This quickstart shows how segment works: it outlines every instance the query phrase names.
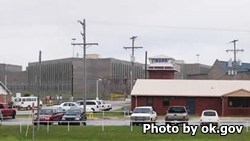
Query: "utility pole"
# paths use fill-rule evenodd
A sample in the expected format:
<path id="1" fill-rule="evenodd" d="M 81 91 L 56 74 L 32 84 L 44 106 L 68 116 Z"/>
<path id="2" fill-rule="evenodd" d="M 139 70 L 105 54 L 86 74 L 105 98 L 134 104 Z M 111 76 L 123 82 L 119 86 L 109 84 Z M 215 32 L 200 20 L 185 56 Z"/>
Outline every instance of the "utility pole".
<path id="1" fill-rule="evenodd" d="M 89 46 L 94 45 L 98 45 L 98 43 L 86 43 L 86 26 L 85 19 L 83 19 L 83 21 L 78 20 L 78 22 L 82 25 L 83 31 L 84 32 L 81 32 L 82 37 L 83 39 L 83 43 L 72 43 L 72 45 L 79 45 L 83 47 L 83 68 L 84 66 L 83 73 L 83 84 L 84 82 L 83 98 L 84 110 L 86 113 L 86 87 L 87 89 L 86 82 L 87 78 L 86 73 L 86 46 L 89 45 Z"/>
<path id="2" fill-rule="evenodd" d="M 145 74 L 144 79 L 147 79 L 147 51 L 145 51 Z"/>
<path id="3" fill-rule="evenodd" d="M 234 40 L 228 43 L 233 43 L 234 45 L 234 49 L 228 50 L 226 50 L 226 52 L 233 51 L 234 55 L 233 67 L 233 71 L 234 79 L 238 79 L 236 78 L 237 72 L 237 68 L 236 53 L 237 53 L 241 51 L 242 52 L 245 50 L 241 49 L 236 49 L 236 42 L 239 40 Z"/>
<path id="4" fill-rule="evenodd" d="M 74 62 L 73 64 L 74 60 L 74 45 L 73 47 L 73 54 L 72 59 L 72 63 L 71 67 L 72 65 L 71 70 L 72 68 L 71 77 L 71 96 L 73 99 L 73 92 L 74 94 L 73 88 L 74 84 L 73 86 L 74 80 L 74 72 L 73 74 L 74 70 Z M 75 42 L 76 38 L 72 38 L 72 40 L 71 44 Z"/>
<path id="5" fill-rule="evenodd" d="M 132 47 L 125 47 L 123 48 L 127 50 L 128 49 L 132 49 L 131 61 L 132 63 L 130 75 L 131 75 L 131 91 L 130 94 L 132 92 L 133 84 L 133 71 L 135 58 L 134 55 L 134 50 L 137 49 L 144 48 L 142 47 L 136 47 L 134 46 L 134 42 L 137 37 L 138 36 L 133 36 L 130 38 L 132 41 Z"/>
<path id="6" fill-rule="evenodd" d="M 41 86 L 41 56 L 42 52 L 40 50 L 39 53 L 39 67 L 38 82 L 38 89 L 37 104 L 37 121 L 39 121 L 40 117 L 40 100 Z M 39 130 L 40 126 L 40 122 L 38 122 L 37 125 L 37 130 Z M 33 106 L 32 108 L 34 108 Z"/>

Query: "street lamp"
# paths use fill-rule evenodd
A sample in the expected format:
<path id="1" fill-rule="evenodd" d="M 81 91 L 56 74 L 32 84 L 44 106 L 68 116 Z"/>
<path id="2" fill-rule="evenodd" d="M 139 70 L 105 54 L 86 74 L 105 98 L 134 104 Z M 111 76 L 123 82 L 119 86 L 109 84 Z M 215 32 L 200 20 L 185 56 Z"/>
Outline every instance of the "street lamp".
<path id="1" fill-rule="evenodd" d="M 98 93 L 98 82 L 103 80 L 101 79 L 97 79 L 96 82 L 96 100 L 99 100 Z"/>
<path id="2" fill-rule="evenodd" d="M 74 45 L 73 45 L 76 39 L 77 38 L 72 38 L 71 46 L 72 44 L 73 46 L 73 56 L 72 56 L 74 59 Z"/>

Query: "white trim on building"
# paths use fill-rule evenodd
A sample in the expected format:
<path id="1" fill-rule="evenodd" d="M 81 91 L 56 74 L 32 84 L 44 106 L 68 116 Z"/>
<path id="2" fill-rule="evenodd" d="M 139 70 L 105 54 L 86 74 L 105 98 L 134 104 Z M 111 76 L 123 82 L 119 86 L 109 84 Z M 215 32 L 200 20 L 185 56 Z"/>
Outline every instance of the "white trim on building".
<path id="1" fill-rule="evenodd" d="M 0 81 L 0 94 L 5 95 L 12 94 L 6 86 Z"/>

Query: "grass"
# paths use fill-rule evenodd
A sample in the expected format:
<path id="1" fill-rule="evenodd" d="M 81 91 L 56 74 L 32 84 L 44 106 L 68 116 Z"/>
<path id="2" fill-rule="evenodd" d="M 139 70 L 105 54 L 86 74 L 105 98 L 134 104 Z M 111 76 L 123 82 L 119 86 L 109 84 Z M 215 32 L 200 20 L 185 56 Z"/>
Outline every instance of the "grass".
<path id="1" fill-rule="evenodd" d="M 48 131 L 46 126 L 41 126 L 39 130 L 34 129 L 34 140 L 37 141 L 126 141 L 130 140 L 143 141 L 152 141 L 150 140 L 159 141 L 237 141 L 245 141 L 249 140 L 250 133 L 245 130 L 240 134 L 230 134 L 226 136 L 221 136 L 218 134 L 203 134 L 198 130 L 196 136 L 191 136 L 191 134 L 184 134 L 180 132 L 177 134 L 153 134 L 149 133 L 143 134 L 142 131 L 142 126 L 134 126 L 132 132 L 130 126 L 105 126 L 103 132 L 101 126 L 70 126 L 68 131 L 68 126 L 50 126 Z M 27 127 L 25 126 L 22 127 L 22 133 L 20 133 L 20 126 L 0 126 L 0 134 L 1 140 L 6 141 L 32 141 L 32 127 L 29 127 L 27 137 L 26 132 Z"/>

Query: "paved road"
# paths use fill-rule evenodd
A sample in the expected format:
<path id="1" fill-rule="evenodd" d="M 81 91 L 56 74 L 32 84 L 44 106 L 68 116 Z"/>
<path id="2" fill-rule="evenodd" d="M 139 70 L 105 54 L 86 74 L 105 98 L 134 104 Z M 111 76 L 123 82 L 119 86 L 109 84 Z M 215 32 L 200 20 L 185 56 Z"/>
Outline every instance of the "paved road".
<path id="1" fill-rule="evenodd" d="M 111 117 L 98 118 L 94 117 L 94 119 L 88 119 L 87 124 L 88 125 L 98 126 L 101 125 L 130 125 L 130 123 L 129 116 L 124 116 L 126 115 L 122 116 L 109 118 Z M 239 125 L 250 126 L 250 118 L 246 117 L 221 117 L 221 122 L 220 120 L 221 125 Z M 23 125 L 32 124 L 32 116 L 29 118 L 19 118 L 13 119 L 9 118 L 5 118 L 2 124 L 3 125 Z M 130 105 L 130 102 L 126 101 L 104 101 L 107 103 L 112 104 L 113 110 L 121 108 L 121 107 Z M 189 125 L 199 125 L 199 117 L 190 117 Z M 17 111 L 17 115 L 28 115 L 26 114 L 32 115 L 32 112 L 30 111 Z M 157 125 L 164 125 L 164 116 L 160 116 L 157 121 Z M 54 123 L 55 126 L 58 123 Z"/>
<path id="2" fill-rule="evenodd" d="M 108 104 L 112 104 L 112 110 L 111 111 L 118 109 L 124 106 L 129 106 L 130 104 L 130 102 L 128 101 L 117 101 L 113 100 L 115 101 L 108 100 L 103 101 Z M 32 111 L 30 110 L 17 110 L 17 115 L 32 115 Z M 35 111 L 36 113 L 36 110 Z"/>

